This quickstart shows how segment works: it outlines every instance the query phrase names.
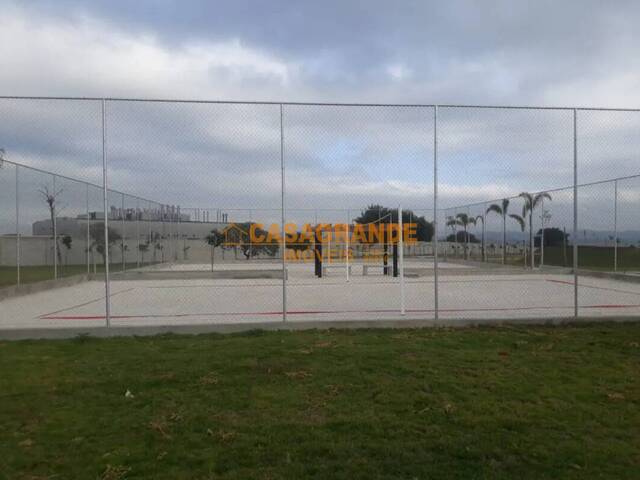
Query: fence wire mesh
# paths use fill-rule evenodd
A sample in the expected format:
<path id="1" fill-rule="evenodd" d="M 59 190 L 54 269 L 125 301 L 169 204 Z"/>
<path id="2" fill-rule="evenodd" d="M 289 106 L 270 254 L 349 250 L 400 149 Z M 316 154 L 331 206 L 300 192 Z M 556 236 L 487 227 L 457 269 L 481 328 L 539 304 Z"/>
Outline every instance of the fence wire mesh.
<path id="1" fill-rule="evenodd" d="M 640 112 L 633 111 L 437 106 L 290 104 L 0 98 L 0 297 L 0 328 L 17 328 L 301 321 L 511 319 L 617 316 L 640 314 L 640 220 L 637 206 L 640 199 Z"/>

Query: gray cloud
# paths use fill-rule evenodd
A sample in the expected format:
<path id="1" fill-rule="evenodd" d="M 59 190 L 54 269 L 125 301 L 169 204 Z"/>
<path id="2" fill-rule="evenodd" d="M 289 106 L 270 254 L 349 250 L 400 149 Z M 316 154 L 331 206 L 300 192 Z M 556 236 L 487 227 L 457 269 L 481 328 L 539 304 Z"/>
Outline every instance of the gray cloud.
<path id="1" fill-rule="evenodd" d="M 149 2 L 60 0 L 4 3 L 0 47 L 3 68 L 0 89 L 4 94 L 39 95 L 79 95 L 263 100 L 509 104 L 640 106 L 639 40 L 634 26 L 640 7 L 636 2 L 491 2 L 296 2 Z M 112 187 L 163 202 L 210 208 L 278 208 L 280 188 L 279 111 L 277 107 L 173 104 L 112 103 L 108 104 L 108 147 Z M 285 111 L 285 138 L 287 203 L 289 208 L 358 208 L 373 201 L 429 209 L 433 190 L 432 113 L 430 109 L 314 107 L 288 107 Z M 570 113 L 553 111 L 440 110 L 440 193 L 443 207 L 567 185 L 572 182 L 572 126 Z M 0 101 L 0 142 L 10 159 L 97 183 L 101 181 L 100 108 L 97 102 Z M 638 173 L 640 113 L 580 113 L 581 182 Z M 558 198 L 557 214 L 569 225 L 571 210 Z M 592 198 L 595 212 L 605 191 L 596 190 L 582 199 Z M 604 224 L 595 214 L 587 217 L 594 227 Z M 623 198 L 636 198 L 631 188 Z"/>

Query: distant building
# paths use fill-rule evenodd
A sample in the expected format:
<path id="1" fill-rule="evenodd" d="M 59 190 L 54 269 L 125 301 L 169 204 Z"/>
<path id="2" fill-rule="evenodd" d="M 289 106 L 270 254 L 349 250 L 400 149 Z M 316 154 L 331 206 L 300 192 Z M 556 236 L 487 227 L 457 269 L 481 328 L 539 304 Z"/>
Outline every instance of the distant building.
<path id="1" fill-rule="evenodd" d="M 125 238 L 134 238 L 139 235 L 142 240 L 154 237 L 203 238 L 215 229 L 222 230 L 228 226 L 228 222 L 214 222 L 192 221 L 189 214 L 180 213 L 180 207 L 166 206 L 156 209 L 123 209 L 112 206 L 109 211 L 109 227 Z M 90 223 L 104 221 L 104 212 L 96 211 L 82 214 L 74 218 L 70 217 L 56 217 L 56 232 L 58 236 L 67 235 L 76 238 L 85 238 L 87 230 L 87 218 Z M 53 230 L 51 219 L 35 221 L 32 225 L 32 234 L 36 236 L 44 236 L 51 235 Z"/>

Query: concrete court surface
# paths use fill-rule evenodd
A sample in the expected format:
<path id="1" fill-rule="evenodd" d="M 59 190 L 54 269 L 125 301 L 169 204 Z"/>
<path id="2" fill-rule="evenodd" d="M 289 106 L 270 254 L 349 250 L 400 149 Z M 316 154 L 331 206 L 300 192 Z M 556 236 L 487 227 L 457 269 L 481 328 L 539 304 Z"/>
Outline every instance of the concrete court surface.
<path id="1" fill-rule="evenodd" d="M 113 326 L 148 326 L 282 322 L 283 291 L 281 279 L 197 279 L 155 280 L 146 278 L 141 280 L 115 280 L 111 282 L 111 313 Z M 344 269 L 336 269 L 320 280 L 313 276 L 312 265 L 291 265 L 286 289 L 288 321 L 347 321 L 351 320 L 434 319 L 434 289 L 433 276 L 405 278 L 405 316 L 400 316 L 400 279 L 379 275 L 363 276 L 357 268 L 347 283 Z M 488 272 L 468 272 L 464 275 L 441 274 L 439 278 L 439 297 L 440 319 L 494 319 L 568 318 L 573 315 L 573 275 L 542 273 L 520 274 L 494 274 Z M 0 329 L 91 327 L 104 326 L 105 320 L 104 282 L 93 281 L 24 296 L 10 298 L 0 302 Z M 603 278 L 581 277 L 579 293 L 580 314 L 586 317 L 640 316 L 640 284 Z"/>

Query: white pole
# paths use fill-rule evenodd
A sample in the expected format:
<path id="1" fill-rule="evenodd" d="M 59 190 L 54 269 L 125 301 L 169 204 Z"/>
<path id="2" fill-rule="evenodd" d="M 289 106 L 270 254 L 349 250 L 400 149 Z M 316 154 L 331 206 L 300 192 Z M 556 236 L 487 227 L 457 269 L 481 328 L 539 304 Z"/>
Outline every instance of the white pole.
<path id="1" fill-rule="evenodd" d="M 542 209 L 541 218 L 541 231 L 540 244 L 541 242 L 540 249 L 540 263 L 539 267 L 542 268 L 544 265 L 544 240 L 545 220 L 544 199 L 544 195 L 541 199 L 541 211 Z"/>
<path id="2" fill-rule="evenodd" d="M 345 249 L 346 273 L 346 281 L 348 282 L 350 281 L 349 266 L 349 248 L 350 226 L 350 212 L 348 208 L 347 213 L 347 220 L 345 224 L 346 229 L 345 236 L 345 240 L 346 244 Z"/>
<path id="3" fill-rule="evenodd" d="M 438 107 L 437 104 L 434 108 L 433 145 L 434 143 L 433 158 L 434 184 L 433 209 L 433 219 L 434 259 L 434 318 L 437 322 L 439 314 L 439 303 L 438 280 L 438 221 L 437 219 L 438 213 L 437 209 L 438 205 L 438 162 L 437 121 L 438 117 Z"/>
<path id="4" fill-rule="evenodd" d="M 287 292 L 286 285 L 287 279 L 286 260 L 285 256 L 286 249 L 285 226 L 285 177 L 284 142 L 284 109 L 282 104 L 280 104 L 280 126 L 281 170 L 281 233 L 282 237 L 281 241 L 282 245 L 282 288 L 283 310 L 283 322 L 287 322 Z"/>
<path id="5" fill-rule="evenodd" d="M 617 179 L 614 183 L 614 272 L 617 272 L 618 262 L 618 229 L 617 225 L 618 221 L 618 182 Z"/>
<path id="6" fill-rule="evenodd" d="M 125 223 L 125 197 L 123 192 L 121 199 L 121 213 L 122 237 L 121 241 L 122 251 L 122 272 L 125 272 L 126 268 L 125 247 L 126 247 L 125 242 L 125 234 L 126 230 Z"/>
<path id="7" fill-rule="evenodd" d="M 529 233 L 530 255 L 531 255 L 530 262 L 531 270 L 535 269 L 535 251 L 533 227 L 534 214 L 533 203 L 531 205 L 531 210 L 529 214 Z"/>
<path id="8" fill-rule="evenodd" d="M 573 168 L 574 177 L 573 192 L 574 196 L 573 203 L 573 211 L 574 215 L 573 228 L 573 263 L 574 285 L 574 316 L 577 317 L 579 313 L 578 290 L 578 244 L 577 240 L 578 226 L 578 158 L 577 147 L 578 149 L 577 137 L 577 110 L 573 109 L 573 134 L 574 146 L 573 144 L 574 162 Z"/>
<path id="9" fill-rule="evenodd" d="M 403 230 L 402 207 L 398 207 L 398 211 L 399 239 L 399 263 L 400 285 L 400 297 L 401 315 L 405 315 L 405 295 L 404 272 L 404 253 Z"/>
<path id="10" fill-rule="evenodd" d="M 15 165 L 16 173 L 15 177 L 16 185 L 16 201 L 15 205 L 16 213 L 16 265 L 17 269 L 16 273 L 17 285 L 21 285 L 21 245 L 20 241 L 19 220 L 20 213 L 19 210 L 19 166 Z"/>
<path id="11" fill-rule="evenodd" d="M 332 228 L 331 223 L 329 229 L 328 241 L 328 245 L 327 252 L 328 258 L 327 263 L 330 264 L 331 264 L 331 244 Z"/>
<path id="12" fill-rule="evenodd" d="M 90 218 L 89 207 L 90 209 L 89 202 L 89 184 L 86 184 L 86 254 L 87 274 L 90 274 Z"/>
<path id="13" fill-rule="evenodd" d="M 140 200 L 138 197 L 136 200 L 136 209 L 135 213 L 136 229 L 136 268 L 139 269 L 140 267 L 140 232 L 139 228 L 140 206 Z"/>
<path id="14" fill-rule="evenodd" d="M 106 103 L 104 99 L 102 101 L 102 142 L 103 176 L 103 199 L 104 221 L 104 237 L 105 279 L 105 315 L 106 327 L 110 327 L 110 315 L 111 311 L 110 298 L 109 258 L 108 222 L 108 181 L 107 162 L 106 139 Z"/>
<path id="15" fill-rule="evenodd" d="M 252 258 L 252 238 L 250 233 L 249 238 L 249 259 L 251 262 Z M 249 228 L 251 232 L 252 217 L 253 217 L 251 208 L 250 210 L 249 208 Z"/>
<path id="16" fill-rule="evenodd" d="M 483 224 L 482 229 L 482 261 L 485 262 L 487 261 L 486 254 L 486 208 L 487 210 L 486 204 L 487 203 L 483 204 L 482 220 Z"/>
<path id="17" fill-rule="evenodd" d="M 57 249 L 57 218 L 56 205 L 57 201 L 56 182 L 56 177 L 57 176 L 53 175 L 53 235 L 53 240 L 54 250 L 53 254 L 54 260 L 54 279 L 58 279 Z"/>

